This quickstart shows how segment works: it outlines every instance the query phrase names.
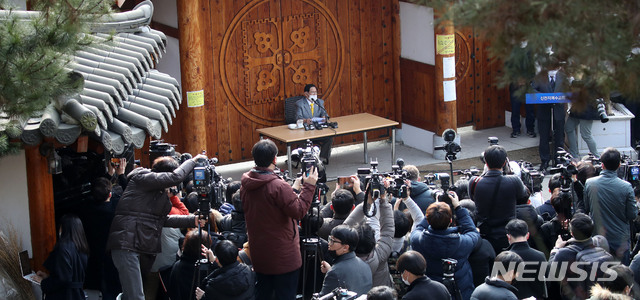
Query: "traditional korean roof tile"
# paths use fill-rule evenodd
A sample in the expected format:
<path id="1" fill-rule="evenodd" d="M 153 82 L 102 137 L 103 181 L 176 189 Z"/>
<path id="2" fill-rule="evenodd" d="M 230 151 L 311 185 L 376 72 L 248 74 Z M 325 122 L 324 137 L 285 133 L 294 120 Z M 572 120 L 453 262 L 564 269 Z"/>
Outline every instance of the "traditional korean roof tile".
<path id="1" fill-rule="evenodd" d="M 8 120 L 5 114 L 0 113 L 0 131 L 5 131 L 12 138 L 20 138 L 26 145 L 39 145 L 45 137 L 54 138 L 60 143 L 66 145 L 74 143 L 80 135 L 86 134 L 102 143 L 107 151 L 117 154 L 123 153 L 129 143 L 140 149 L 148 135 L 157 140 L 173 121 L 182 99 L 178 81 L 170 76 L 154 69 L 166 48 L 167 37 L 161 32 L 151 29 L 149 25 L 153 14 L 153 4 L 148 0 L 139 4 L 131 11 L 107 15 L 91 24 L 94 39 L 99 42 L 76 52 L 68 71 L 80 74 L 84 79 L 84 88 L 79 94 L 65 99 L 59 99 L 58 105 L 51 104 L 40 114 L 22 122 Z M 24 12 L 23 18 L 33 18 L 37 12 Z M 0 11 L 0 17 L 8 13 Z"/>

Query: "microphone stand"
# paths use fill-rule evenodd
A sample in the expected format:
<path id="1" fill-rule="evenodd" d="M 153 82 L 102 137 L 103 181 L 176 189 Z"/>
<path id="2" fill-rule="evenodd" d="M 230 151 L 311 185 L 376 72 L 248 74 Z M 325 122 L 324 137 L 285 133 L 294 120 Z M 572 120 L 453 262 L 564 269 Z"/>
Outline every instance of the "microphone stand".
<path id="1" fill-rule="evenodd" d="M 330 122 L 330 117 L 327 111 L 323 105 L 317 100 L 319 99 L 312 99 L 313 102 L 321 108 L 325 112 L 326 118 L 326 125 L 332 128 L 337 128 L 337 123 L 334 123 L 336 124 Z M 312 117 L 313 119 L 313 116 Z"/>
<path id="2" fill-rule="evenodd" d="M 320 107 L 324 111 L 328 121 L 329 117 L 328 113 L 324 107 L 318 100 L 319 99 L 312 99 L 313 102 Z M 312 117 L 313 119 L 313 116 Z"/>

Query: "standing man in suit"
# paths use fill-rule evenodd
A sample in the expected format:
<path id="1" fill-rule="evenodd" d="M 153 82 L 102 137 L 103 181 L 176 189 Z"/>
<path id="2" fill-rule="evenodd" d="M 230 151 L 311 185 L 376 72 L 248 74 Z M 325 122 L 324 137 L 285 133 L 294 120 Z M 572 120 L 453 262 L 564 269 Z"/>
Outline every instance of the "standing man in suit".
<path id="1" fill-rule="evenodd" d="M 551 156 L 551 152 L 555 155 L 556 151 L 558 147 L 564 148 L 564 128 L 566 112 L 566 105 L 563 103 L 551 103 L 547 104 L 537 104 L 537 115 L 540 138 L 539 151 L 541 160 L 540 171 L 545 171 L 549 166 L 549 161 L 555 158 Z M 532 86 L 537 93 L 552 93 L 563 92 L 566 84 L 566 76 L 559 68 L 554 70 L 548 71 L 547 76 L 539 76 L 533 81 Z M 551 126 L 553 120 L 553 140 L 554 148 L 550 151 L 549 146 L 549 142 L 551 131 Z M 551 162 L 551 166 L 555 166 L 555 162 Z"/>
<path id="2" fill-rule="evenodd" d="M 324 100 L 318 98 L 317 86 L 308 83 L 304 88 L 304 98 L 302 98 L 296 102 L 296 119 L 298 120 L 303 119 L 308 124 L 310 123 L 312 118 L 316 118 L 318 117 L 327 119 L 329 117 L 324 105 Z M 324 162 L 324 164 L 328 164 L 331 153 L 331 149 L 333 141 L 333 137 L 328 137 L 324 138 L 313 139 L 314 143 L 320 144 L 321 148 L 320 157 Z"/>

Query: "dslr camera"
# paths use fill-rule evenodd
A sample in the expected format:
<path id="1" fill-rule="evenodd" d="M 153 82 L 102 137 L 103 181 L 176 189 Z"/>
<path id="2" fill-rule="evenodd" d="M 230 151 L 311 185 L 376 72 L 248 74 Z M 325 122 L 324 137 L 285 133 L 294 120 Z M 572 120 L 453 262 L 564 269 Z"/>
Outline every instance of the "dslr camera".
<path id="1" fill-rule="evenodd" d="M 408 188 L 404 181 L 408 179 L 408 174 L 406 170 L 404 170 L 398 165 L 393 165 L 391 173 L 387 174 L 386 178 L 389 182 L 388 193 L 397 198 L 408 198 Z"/>
<path id="2" fill-rule="evenodd" d="M 156 158 L 163 156 L 169 156 L 173 157 L 177 160 L 179 159 L 176 155 L 175 146 L 177 146 L 173 144 L 165 143 L 164 140 L 154 140 L 150 142 L 149 149 L 149 160 L 152 164 Z"/>

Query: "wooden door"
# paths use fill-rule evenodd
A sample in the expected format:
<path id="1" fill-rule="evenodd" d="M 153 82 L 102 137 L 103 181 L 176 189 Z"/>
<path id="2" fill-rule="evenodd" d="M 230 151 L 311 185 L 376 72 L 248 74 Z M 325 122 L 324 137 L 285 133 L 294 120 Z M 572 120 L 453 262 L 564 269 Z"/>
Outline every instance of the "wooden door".
<path id="1" fill-rule="evenodd" d="M 455 32 L 456 74 L 456 92 L 457 126 L 462 127 L 474 124 L 474 116 L 476 104 L 475 85 L 475 62 L 474 55 L 475 51 L 474 46 L 473 30 L 469 28 L 457 28 Z"/>
<path id="2" fill-rule="evenodd" d="M 504 88 L 500 88 L 497 83 L 502 71 L 503 66 L 501 61 L 490 58 L 488 49 L 489 43 L 476 37 L 474 40 L 475 51 L 474 55 L 475 61 L 474 72 L 475 70 L 475 98 L 474 119 L 475 117 L 474 128 L 476 130 L 502 126 L 505 126 L 505 109 L 509 104 L 509 96 L 508 87 Z"/>
<path id="3" fill-rule="evenodd" d="M 504 109 L 508 103 L 508 89 L 498 87 L 496 83 L 502 67 L 501 63 L 490 59 L 487 50 L 488 44 L 474 36 L 472 28 L 456 28 L 456 73 L 457 113 L 458 127 L 473 125 L 475 129 L 482 129 L 500 126 L 504 126 Z"/>

